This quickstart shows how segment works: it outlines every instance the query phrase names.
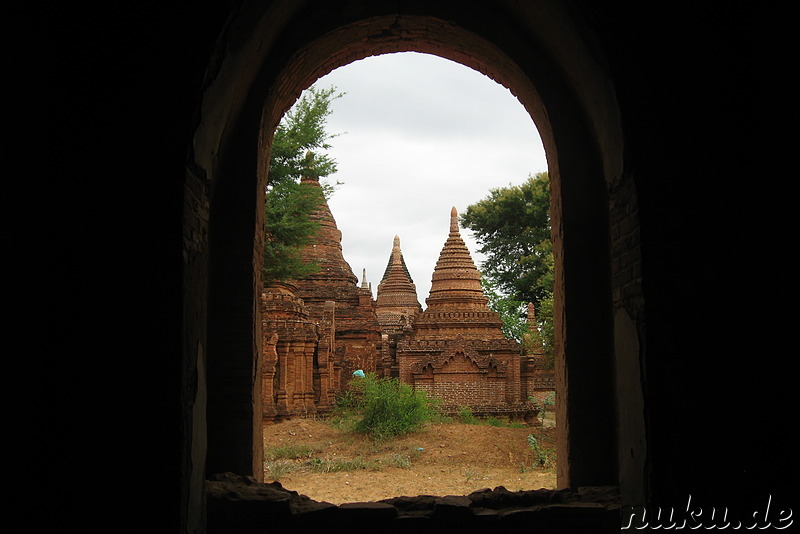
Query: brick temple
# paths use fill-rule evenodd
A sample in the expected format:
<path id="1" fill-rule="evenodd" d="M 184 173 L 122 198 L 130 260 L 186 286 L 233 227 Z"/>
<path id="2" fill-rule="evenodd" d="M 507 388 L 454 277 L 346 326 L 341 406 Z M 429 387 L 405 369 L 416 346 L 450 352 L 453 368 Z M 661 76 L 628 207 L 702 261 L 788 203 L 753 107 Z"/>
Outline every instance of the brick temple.
<path id="1" fill-rule="evenodd" d="M 360 284 L 342 253 L 341 234 L 326 202 L 312 215 L 321 225 L 314 242 L 306 247 L 304 258 L 321 266 L 318 272 L 303 279 L 265 287 L 261 297 L 263 334 L 262 374 L 263 420 L 269 422 L 331 410 L 336 393 L 346 388 L 355 370 L 373 372 L 382 377 L 394 377 L 441 400 L 443 410 L 453 413 L 464 407 L 481 416 L 504 416 L 536 423 L 536 410 L 529 398 L 540 399 L 555 387 L 552 371 L 545 370 L 541 346 L 505 338 L 499 314 L 490 309 L 482 287 L 480 274 L 460 234 L 456 208 L 451 209 L 448 235 L 435 266 L 426 309 L 419 304 L 416 288 L 404 261 L 399 236 L 395 236 L 386 269 L 374 296 L 364 273 Z M 316 180 L 305 177 L 302 182 L 311 187 L 320 187 Z M 529 306 L 529 320 L 534 324 L 533 306 Z"/>

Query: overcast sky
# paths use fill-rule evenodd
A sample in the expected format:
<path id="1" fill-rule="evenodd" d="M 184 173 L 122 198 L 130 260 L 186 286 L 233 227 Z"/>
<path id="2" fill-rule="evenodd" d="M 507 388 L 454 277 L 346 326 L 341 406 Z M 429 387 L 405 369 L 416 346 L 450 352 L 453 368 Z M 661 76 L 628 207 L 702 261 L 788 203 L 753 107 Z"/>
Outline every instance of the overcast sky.
<path id="1" fill-rule="evenodd" d="M 417 53 L 401 53 L 370 57 L 339 68 L 316 82 L 317 87 L 335 86 L 346 95 L 334 101 L 327 122 L 327 132 L 340 135 L 332 140 L 331 156 L 338 162 L 338 172 L 329 179 L 342 182 L 328 203 L 342 235 L 343 256 L 361 282 L 363 268 L 375 294 L 387 264 L 395 235 L 399 235 L 401 248 L 423 308 L 429 292 L 433 269 L 448 235 L 450 210 L 454 205 L 459 212 L 489 194 L 489 189 L 522 183 L 530 174 L 547 170 L 545 155 L 535 124 L 516 98 L 505 88 L 480 73 L 449 60 Z M 460 231 L 478 267 L 482 259 L 477 253 L 477 246 L 468 229 Z"/>

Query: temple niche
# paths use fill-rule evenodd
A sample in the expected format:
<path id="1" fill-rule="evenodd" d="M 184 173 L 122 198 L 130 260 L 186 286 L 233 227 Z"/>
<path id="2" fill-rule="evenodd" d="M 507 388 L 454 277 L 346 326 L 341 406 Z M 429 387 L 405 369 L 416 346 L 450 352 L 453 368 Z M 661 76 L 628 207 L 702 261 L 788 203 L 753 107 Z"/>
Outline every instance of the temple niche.
<path id="1" fill-rule="evenodd" d="M 505 416 L 538 424 L 536 407 L 529 398 L 541 399 L 543 392 L 553 391 L 552 371 L 545 371 L 541 348 L 531 341 L 521 344 L 503 335 L 500 315 L 488 308 L 488 299 L 484 294 L 479 273 L 459 232 L 456 209 L 451 210 L 449 234 L 434 269 L 427 308 L 423 310 L 402 254 L 399 237 L 395 235 L 388 263 L 374 297 L 363 272 L 361 285 L 343 256 L 340 232 L 326 201 L 311 215 L 320 222 L 320 230 L 303 257 L 320 265 L 319 271 L 302 279 L 265 287 L 261 297 L 263 330 L 262 385 L 265 422 L 329 411 L 337 393 L 345 389 L 357 369 L 384 377 L 395 377 L 440 399 L 443 410 L 453 413 L 466 407 L 479 416 Z M 305 177 L 302 182 L 311 187 L 320 187 L 316 180 Z M 536 322 L 530 307 L 529 320 Z"/>

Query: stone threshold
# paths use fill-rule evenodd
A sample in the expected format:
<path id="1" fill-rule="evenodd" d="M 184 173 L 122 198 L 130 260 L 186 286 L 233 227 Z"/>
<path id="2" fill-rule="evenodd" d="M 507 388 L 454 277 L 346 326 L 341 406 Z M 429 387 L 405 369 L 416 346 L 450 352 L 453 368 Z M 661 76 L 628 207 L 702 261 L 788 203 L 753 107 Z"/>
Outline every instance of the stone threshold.
<path id="1" fill-rule="evenodd" d="M 210 477 L 205 483 L 208 533 L 243 533 L 272 532 L 278 524 L 284 532 L 312 531 L 319 532 L 375 532 L 379 533 L 440 531 L 444 528 L 475 529 L 485 532 L 572 533 L 620 532 L 621 510 L 618 488 L 614 486 L 587 487 L 559 490 L 536 490 L 512 492 L 502 487 L 481 489 L 465 496 L 403 496 L 371 502 L 346 503 L 339 505 L 315 501 L 304 495 L 283 488 L 279 482 L 261 483 L 251 477 L 225 473 Z"/>

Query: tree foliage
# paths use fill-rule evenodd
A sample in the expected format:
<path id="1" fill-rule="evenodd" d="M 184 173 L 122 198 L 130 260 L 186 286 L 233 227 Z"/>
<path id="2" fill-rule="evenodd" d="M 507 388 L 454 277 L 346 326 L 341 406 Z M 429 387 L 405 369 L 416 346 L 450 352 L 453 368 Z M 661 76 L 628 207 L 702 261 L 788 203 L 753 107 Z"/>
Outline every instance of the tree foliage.
<path id="1" fill-rule="evenodd" d="M 553 289 L 553 264 L 549 209 L 550 201 L 549 179 L 546 171 L 530 176 L 522 185 L 491 189 L 489 196 L 469 206 L 460 217 L 462 225 L 473 232 L 480 246 L 479 251 L 488 258 L 481 265 L 482 273 L 494 282 L 500 291 L 522 302 L 531 302 L 537 305 Z"/>
<path id="2" fill-rule="evenodd" d="M 467 207 L 460 217 L 461 224 L 473 232 L 480 246 L 479 251 L 487 257 L 480 266 L 490 307 L 499 313 L 504 322 L 504 331 L 508 337 L 520 340 L 527 331 L 527 303 L 533 303 L 536 311 L 540 337 L 544 345 L 546 355 L 552 358 L 553 344 L 552 311 L 552 297 L 554 278 L 554 265 L 550 227 L 550 198 L 549 177 L 545 171 L 531 176 L 521 185 L 492 189 L 487 197 Z"/>
<path id="3" fill-rule="evenodd" d="M 488 305 L 492 310 L 500 314 L 502 322 L 502 329 L 504 334 L 507 338 L 516 340 L 521 342 L 529 331 L 527 320 L 527 303 L 524 302 L 499 292 L 495 281 L 483 275 L 481 281 L 484 291 L 489 300 Z"/>
<path id="4" fill-rule="evenodd" d="M 292 180 L 296 181 L 304 176 L 318 178 L 323 178 L 334 174 L 337 170 L 336 160 L 324 152 L 332 148 L 328 141 L 337 136 L 326 131 L 326 120 L 332 112 L 331 105 L 334 100 L 343 96 L 334 86 L 323 89 L 312 86 L 302 94 L 300 98 L 284 116 L 274 134 L 269 163 L 269 182 L 273 185 L 283 181 Z"/>
<path id="5" fill-rule="evenodd" d="M 302 177 L 324 178 L 336 173 L 336 160 L 324 152 L 330 148 L 329 140 L 335 137 L 326 131 L 326 120 L 330 113 L 332 100 L 344 96 L 333 87 L 321 89 L 311 86 L 284 116 L 274 134 L 271 150 L 265 208 L 265 242 L 263 275 L 265 283 L 301 278 L 316 271 L 318 266 L 302 259 L 303 247 L 309 243 L 320 225 L 309 216 L 333 191 L 334 187 L 327 183 L 321 183 L 321 188 L 300 182 Z"/>

